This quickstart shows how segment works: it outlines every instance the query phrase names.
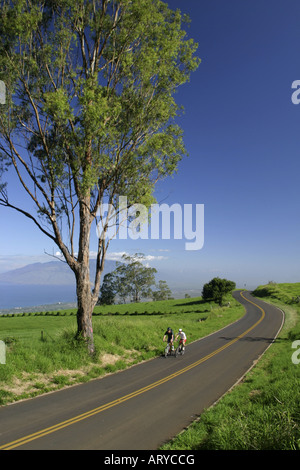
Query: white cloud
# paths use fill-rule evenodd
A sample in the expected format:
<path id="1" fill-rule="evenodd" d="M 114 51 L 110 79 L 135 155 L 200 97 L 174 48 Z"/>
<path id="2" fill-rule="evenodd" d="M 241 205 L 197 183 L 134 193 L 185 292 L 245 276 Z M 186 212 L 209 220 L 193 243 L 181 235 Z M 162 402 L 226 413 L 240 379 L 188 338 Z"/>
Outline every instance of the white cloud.
<path id="1" fill-rule="evenodd" d="M 129 256 L 133 256 L 126 252 L 111 252 L 113 253 L 108 253 L 106 258 L 107 260 L 118 261 L 122 261 L 123 254 L 124 255 Z M 154 261 L 158 261 L 168 259 L 167 257 L 161 255 L 157 256 L 151 255 L 144 255 L 144 259 L 140 261 L 149 261 L 147 262 Z"/>
<path id="2" fill-rule="evenodd" d="M 117 261 L 121 261 L 123 255 L 129 255 L 129 253 L 123 252 L 113 252 L 111 253 L 107 253 L 106 258 L 108 260 Z"/>
<path id="3" fill-rule="evenodd" d="M 144 258 L 145 260 L 150 261 L 159 260 L 163 260 L 168 259 L 167 257 L 163 256 L 159 255 L 161 256 L 146 255 Z"/>

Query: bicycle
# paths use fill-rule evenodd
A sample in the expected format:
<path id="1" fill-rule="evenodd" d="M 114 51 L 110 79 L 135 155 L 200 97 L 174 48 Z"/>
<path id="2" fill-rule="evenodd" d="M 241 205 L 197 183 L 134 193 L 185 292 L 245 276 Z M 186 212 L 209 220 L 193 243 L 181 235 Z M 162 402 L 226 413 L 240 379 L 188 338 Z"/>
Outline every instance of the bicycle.
<path id="1" fill-rule="evenodd" d="M 175 351 L 175 356 L 177 357 L 179 354 L 184 355 L 185 351 L 185 349 L 184 344 L 182 339 L 180 339 L 179 343 Z"/>
<path id="2" fill-rule="evenodd" d="M 176 357 L 176 349 L 174 349 L 170 347 L 170 343 L 168 342 L 165 348 L 164 352 L 164 356 L 167 357 L 168 355 L 172 356 L 170 355 L 175 355 Z"/>

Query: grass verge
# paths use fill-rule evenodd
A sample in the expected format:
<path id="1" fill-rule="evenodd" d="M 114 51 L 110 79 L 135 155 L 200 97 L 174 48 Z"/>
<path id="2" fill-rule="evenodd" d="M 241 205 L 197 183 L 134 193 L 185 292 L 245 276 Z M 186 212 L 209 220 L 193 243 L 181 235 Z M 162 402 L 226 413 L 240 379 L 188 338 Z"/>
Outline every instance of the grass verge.
<path id="1" fill-rule="evenodd" d="M 245 377 L 241 384 L 236 387 L 222 398 L 215 406 L 205 411 L 200 418 L 170 442 L 164 445 L 162 449 L 169 450 L 300 450 L 300 364 L 292 362 L 292 355 L 296 352 L 292 347 L 294 340 L 300 340 L 300 305 L 298 298 L 300 291 L 300 283 L 295 284 L 278 284 L 258 287 L 253 294 L 280 307 L 285 313 L 285 323 L 277 339 L 264 355 L 258 363 Z"/>

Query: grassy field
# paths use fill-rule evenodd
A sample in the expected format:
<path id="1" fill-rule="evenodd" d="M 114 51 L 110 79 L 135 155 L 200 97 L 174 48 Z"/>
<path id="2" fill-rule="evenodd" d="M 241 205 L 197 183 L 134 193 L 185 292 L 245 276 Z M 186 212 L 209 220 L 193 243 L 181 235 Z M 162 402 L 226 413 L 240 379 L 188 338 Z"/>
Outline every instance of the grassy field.
<path id="1" fill-rule="evenodd" d="M 74 311 L 70 311 L 30 313 L 0 316 L 0 338 L 6 345 L 6 364 L 0 364 L 0 404 L 3 404 L 102 376 L 125 368 L 144 360 L 150 359 L 161 354 L 164 348 L 162 338 L 167 327 L 171 326 L 174 331 L 183 328 L 191 342 L 225 326 L 241 317 L 244 313 L 243 307 L 230 297 L 226 302 L 230 301 L 230 307 L 219 308 L 216 304 L 205 303 L 199 298 L 119 305 L 94 308 L 93 325 L 96 354 L 92 359 L 87 353 L 85 345 L 73 340 L 76 329 L 76 316 Z"/>
<path id="2" fill-rule="evenodd" d="M 267 351 L 259 362 L 246 376 L 242 383 L 221 399 L 218 404 L 203 413 L 200 418 L 174 440 L 163 447 L 163 449 L 212 450 L 300 450 L 300 364 L 292 362 L 292 356 L 295 351 L 292 346 L 295 340 L 300 340 L 300 304 L 297 299 L 300 294 L 300 283 L 293 284 L 276 284 L 258 287 L 254 294 L 263 299 L 280 307 L 285 313 L 285 324 L 274 344 Z M 296 357 L 300 358 L 300 352 Z"/>

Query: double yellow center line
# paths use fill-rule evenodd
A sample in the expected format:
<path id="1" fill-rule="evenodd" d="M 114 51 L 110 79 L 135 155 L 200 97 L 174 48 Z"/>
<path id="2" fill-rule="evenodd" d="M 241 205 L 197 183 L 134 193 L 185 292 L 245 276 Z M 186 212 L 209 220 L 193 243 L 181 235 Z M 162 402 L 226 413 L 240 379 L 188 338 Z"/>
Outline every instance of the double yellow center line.
<path id="1" fill-rule="evenodd" d="M 196 367 L 227 348 L 236 342 L 247 334 L 257 326 L 262 321 L 265 316 L 264 310 L 258 305 L 244 297 L 241 292 L 241 296 L 247 301 L 251 303 L 261 310 L 262 314 L 258 321 L 253 325 L 237 337 L 227 343 L 204 357 L 180 370 L 149 385 L 131 393 L 108 403 L 100 406 L 89 411 L 52 426 L 44 429 L 11 442 L 4 445 L 0 446 L 0 450 L 10 450 L 47 435 L 79 422 L 102 412 L 153 389 L 183 374 Z"/>

